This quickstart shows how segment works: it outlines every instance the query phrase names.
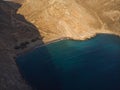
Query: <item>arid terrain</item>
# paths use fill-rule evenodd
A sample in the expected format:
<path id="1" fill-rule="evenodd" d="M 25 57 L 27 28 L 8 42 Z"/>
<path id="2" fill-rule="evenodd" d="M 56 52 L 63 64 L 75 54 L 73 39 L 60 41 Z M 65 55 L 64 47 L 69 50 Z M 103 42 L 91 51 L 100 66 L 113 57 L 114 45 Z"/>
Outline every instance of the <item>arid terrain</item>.
<path id="1" fill-rule="evenodd" d="M 103 33 L 119 35 L 120 37 L 120 0 L 20 0 L 4 1 L 0 0 L 0 90 L 30 90 L 32 89 L 26 82 L 22 77 L 15 62 L 15 60 L 16 56 L 35 47 L 39 45 L 43 45 L 47 42 L 57 39 L 65 37 L 77 40 L 83 40 L 88 39 L 94 36 L 99 33 Z"/>
<path id="2" fill-rule="evenodd" d="M 98 33 L 107 33 L 120 35 L 120 29 L 119 31 L 120 25 L 120 0 L 35 0 L 37 1 L 30 0 L 25 1 L 22 6 L 18 11 L 19 14 L 24 15 L 27 20 L 32 23 L 39 29 L 41 36 L 45 37 L 43 38 L 44 42 L 50 41 L 61 37 L 68 37 L 74 39 L 80 40 L 84 40 L 88 38 L 92 37 Z"/>

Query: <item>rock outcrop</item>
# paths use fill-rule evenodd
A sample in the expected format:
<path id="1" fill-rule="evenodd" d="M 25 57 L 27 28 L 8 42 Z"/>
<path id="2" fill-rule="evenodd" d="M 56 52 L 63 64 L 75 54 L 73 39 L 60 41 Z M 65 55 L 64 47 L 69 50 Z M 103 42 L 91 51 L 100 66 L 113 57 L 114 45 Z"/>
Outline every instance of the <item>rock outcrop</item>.
<path id="1" fill-rule="evenodd" d="M 19 13 L 25 16 L 25 18 L 36 26 L 39 30 L 41 34 L 44 38 L 44 42 L 50 41 L 56 39 L 56 38 L 67 37 L 74 39 L 83 40 L 91 37 L 97 34 L 98 33 L 107 33 L 120 35 L 120 12 L 120 7 L 119 9 L 120 4 L 120 0 L 26 0 L 21 7 L 18 12 Z"/>

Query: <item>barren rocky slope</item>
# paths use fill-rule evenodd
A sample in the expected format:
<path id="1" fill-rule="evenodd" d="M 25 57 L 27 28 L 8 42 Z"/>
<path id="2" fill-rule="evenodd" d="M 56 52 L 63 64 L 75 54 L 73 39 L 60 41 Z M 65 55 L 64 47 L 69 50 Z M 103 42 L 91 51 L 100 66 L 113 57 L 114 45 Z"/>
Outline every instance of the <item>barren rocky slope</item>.
<path id="1" fill-rule="evenodd" d="M 53 40 L 57 38 L 64 37 L 68 37 L 74 39 L 83 40 L 91 37 L 95 35 L 97 34 L 95 33 L 110 33 L 120 35 L 120 0 L 26 0 L 21 7 L 18 12 L 19 13 L 25 16 L 25 18 L 36 26 L 39 30 L 41 34 L 44 38 L 44 42 Z"/>
<path id="2" fill-rule="evenodd" d="M 38 31 L 36 27 L 30 23 L 26 21 L 24 17 L 18 14 L 16 14 L 17 9 L 21 6 L 21 5 L 13 3 L 8 2 L 0 1 L 0 90 L 31 90 L 31 87 L 27 85 L 25 81 L 22 78 L 19 71 L 17 66 L 15 62 L 15 57 L 19 54 L 29 49 L 34 47 L 39 44 L 43 44 L 43 43 L 40 38 L 41 38 Z"/>

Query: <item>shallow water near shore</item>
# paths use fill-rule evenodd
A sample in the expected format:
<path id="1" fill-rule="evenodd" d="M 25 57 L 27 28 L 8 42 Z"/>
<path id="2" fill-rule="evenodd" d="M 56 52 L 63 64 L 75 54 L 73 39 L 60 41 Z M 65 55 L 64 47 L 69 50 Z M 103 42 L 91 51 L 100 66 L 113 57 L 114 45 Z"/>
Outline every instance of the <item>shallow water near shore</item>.
<path id="1" fill-rule="evenodd" d="M 46 45 L 46 46 L 36 48 L 36 49 L 18 57 L 17 58 L 16 62 L 22 75 L 25 79 L 32 87 L 37 88 L 37 90 L 120 90 L 120 37 L 112 35 L 109 35 L 101 34 L 89 40 L 84 41 L 64 40 Z"/>

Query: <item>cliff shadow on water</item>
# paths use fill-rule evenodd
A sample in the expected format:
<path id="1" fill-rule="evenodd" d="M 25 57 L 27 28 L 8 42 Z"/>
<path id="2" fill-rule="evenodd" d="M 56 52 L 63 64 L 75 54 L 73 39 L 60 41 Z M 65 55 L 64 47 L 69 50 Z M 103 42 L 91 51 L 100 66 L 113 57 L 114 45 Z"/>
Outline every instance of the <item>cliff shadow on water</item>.
<path id="1" fill-rule="evenodd" d="M 17 14 L 17 10 L 21 7 L 21 5 L 17 3 L 6 1 L 0 1 L 0 68 L 0 90 L 31 90 L 31 88 L 28 84 L 24 82 L 23 77 L 26 81 L 27 80 L 23 73 L 22 73 L 21 69 L 18 69 L 19 65 L 18 62 L 16 66 L 15 58 L 18 54 L 22 55 L 20 54 L 27 52 L 32 49 L 39 45 L 44 45 L 43 38 L 40 34 L 39 30 L 31 23 L 26 20 L 23 15 Z M 54 84 L 59 84 L 59 82 L 55 81 L 56 80 L 55 72 L 54 74 L 50 72 L 54 72 L 55 68 L 53 64 L 49 65 L 43 63 L 45 63 L 45 59 L 41 61 L 40 60 L 41 66 L 44 66 L 44 71 L 48 77 L 51 76 L 54 80 Z M 43 50 L 45 54 L 49 57 L 49 59 L 51 62 L 52 64 L 51 56 L 48 51 L 46 47 L 44 46 Z M 44 86 L 47 84 L 42 83 L 38 78 L 39 85 L 40 83 L 40 88 L 38 89 L 44 88 L 44 90 L 48 90 L 46 89 L 51 87 Z M 32 83 L 31 87 L 35 87 L 36 84 L 31 81 L 30 81 L 29 85 L 30 84 Z M 39 73 L 39 75 L 44 75 L 41 73 Z M 56 86 L 56 90 L 58 90 L 57 87 L 57 85 L 54 86 Z M 54 85 L 51 85 L 52 88 Z M 49 83 L 47 85 L 50 83 L 48 80 Z M 32 74 L 31 72 L 30 74 Z M 35 76 L 36 78 L 36 75 Z"/>

